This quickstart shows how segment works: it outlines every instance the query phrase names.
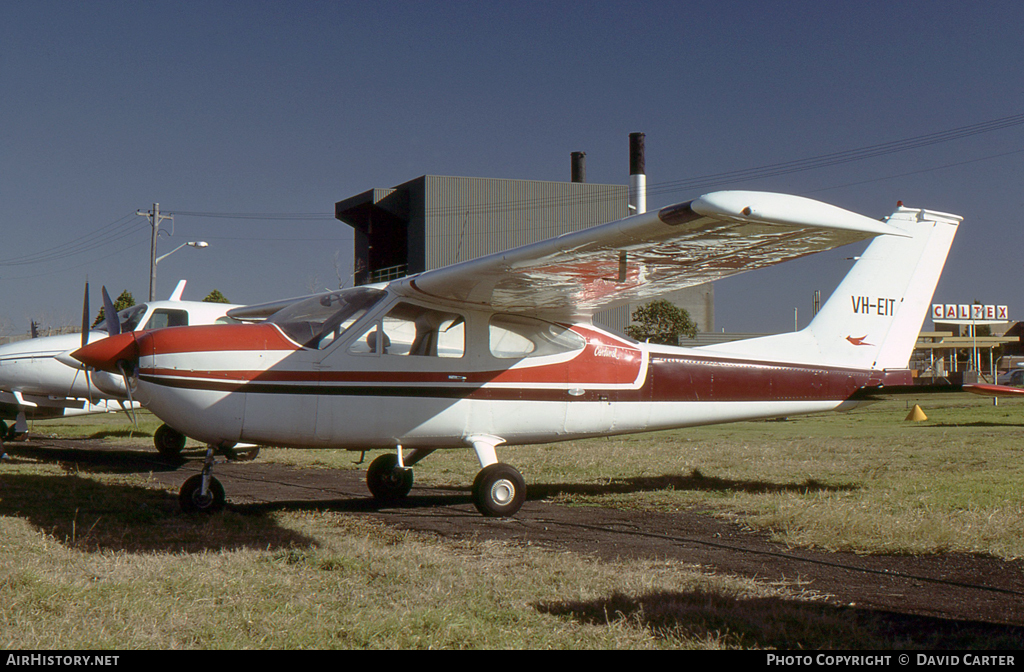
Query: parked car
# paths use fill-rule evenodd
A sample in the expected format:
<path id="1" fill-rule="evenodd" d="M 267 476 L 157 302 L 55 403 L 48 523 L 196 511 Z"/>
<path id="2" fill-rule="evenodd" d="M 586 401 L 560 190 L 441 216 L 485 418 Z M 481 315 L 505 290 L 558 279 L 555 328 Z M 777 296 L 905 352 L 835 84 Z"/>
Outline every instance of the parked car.
<path id="1" fill-rule="evenodd" d="M 997 384 L 1006 385 L 1020 387 L 1024 387 L 1024 368 L 1016 368 L 1004 374 L 999 374 L 997 378 Z"/>

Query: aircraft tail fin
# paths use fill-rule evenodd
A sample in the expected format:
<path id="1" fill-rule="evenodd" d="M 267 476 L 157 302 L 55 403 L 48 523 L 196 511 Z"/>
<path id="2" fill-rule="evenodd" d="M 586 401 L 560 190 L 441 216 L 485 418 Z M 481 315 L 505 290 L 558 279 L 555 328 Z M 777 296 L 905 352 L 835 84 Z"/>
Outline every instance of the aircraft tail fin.
<path id="1" fill-rule="evenodd" d="M 707 347 L 717 352 L 798 362 L 881 370 L 906 369 L 961 218 L 955 215 L 901 207 L 885 220 L 889 225 L 905 231 L 909 236 L 882 235 L 874 239 L 809 325 L 802 331 Z"/>
<path id="2" fill-rule="evenodd" d="M 180 301 L 186 284 L 186 279 L 181 279 L 170 296 L 168 300 L 173 301 Z"/>

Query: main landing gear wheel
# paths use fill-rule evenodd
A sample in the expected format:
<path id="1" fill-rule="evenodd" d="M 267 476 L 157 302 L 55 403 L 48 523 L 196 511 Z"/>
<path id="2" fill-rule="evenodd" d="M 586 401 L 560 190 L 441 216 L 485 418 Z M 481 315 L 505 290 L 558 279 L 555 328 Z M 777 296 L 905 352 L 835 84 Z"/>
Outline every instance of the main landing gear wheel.
<path id="1" fill-rule="evenodd" d="M 481 514 L 491 517 L 510 517 L 519 511 L 525 501 L 526 493 L 525 480 L 519 471 L 507 464 L 495 463 L 486 467 L 479 472 L 473 484 L 472 495 L 475 506 Z"/>
<path id="2" fill-rule="evenodd" d="M 166 424 L 162 424 L 154 434 L 154 443 L 157 450 L 162 457 L 169 459 L 179 459 L 182 451 L 186 443 L 186 436 Z"/>
<path id="3" fill-rule="evenodd" d="M 225 492 L 223 486 L 216 478 L 209 476 L 209 483 L 208 492 L 204 495 L 202 491 L 203 479 L 203 474 L 196 474 L 185 481 L 179 492 L 179 503 L 183 512 L 191 514 L 196 513 L 211 514 L 221 511 L 225 504 Z"/>
<path id="4" fill-rule="evenodd" d="M 413 486 L 413 469 L 399 467 L 397 455 L 393 454 L 385 454 L 375 459 L 368 468 L 366 478 L 368 488 L 375 498 L 384 502 L 391 502 L 399 500 L 407 496 Z"/>

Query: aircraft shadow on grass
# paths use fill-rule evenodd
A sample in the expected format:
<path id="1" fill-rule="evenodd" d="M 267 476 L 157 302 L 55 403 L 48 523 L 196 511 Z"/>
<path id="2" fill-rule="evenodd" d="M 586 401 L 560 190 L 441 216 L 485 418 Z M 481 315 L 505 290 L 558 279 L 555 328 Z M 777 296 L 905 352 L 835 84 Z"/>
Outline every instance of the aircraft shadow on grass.
<path id="1" fill-rule="evenodd" d="M 22 444 L 8 442 L 4 445 L 6 450 L 14 459 L 27 458 L 34 461 L 57 464 L 67 471 L 83 471 L 99 473 L 117 473 L 124 474 L 175 471 L 183 462 L 166 460 L 152 450 L 140 450 L 129 447 L 121 448 L 106 448 L 101 450 L 73 447 L 42 446 L 30 443 Z M 75 439 L 62 441 L 74 447 Z M 81 441 L 93 441 L 90 437 Z"/>
<path id="2" fill-rule="evenodd" d="M 672 475 L 619 479 L 597 484 L 534 483 L 527 488 L 527 501 L 542 501 L 561 495 L 597 496 L 670 490 L 683 491 L 773 493 L 843 492 L 859 489 L 857 485 L 826 485 L 811 479 L 798 483 L 775 483 L 759 481 L 742 481 L 703 476 L 696 470 L 690 476 Z M 260 513 L 282 510 L 329 510 L 337 512 L 370 513 L 388 509 L 427 509 L 445 507 L 444 515 L 458 515 L 448 507 L 473 504 L 473 500 L 468 488 L 464 486 L 415 486 L 405 499 L 394 502 L 381 502 L 366 496 L 343 498 L 308 500 L 294 499 L 245 504 L 228 505 L 232 509 L 245 512 Z"/>
<path id="3" fill-rule="evenodd" d="M 842 492 L 859 489 L 858 485 L 828 485 L 810 478 L 800 482 L 781 483 L 755 480 L 738 480 L 707 476 L 695 469 L 688 475 L 676 474 L 613 479 L 599 483 L 533 483 L 527 489 L 527 500 L 540 501 L 564 495 L 595 496 L 665 491 L 732 492 L 754 494 L 789 493 Z M 21 445 L 9 449 L 11 455 L 56 463 L 67 471 L 128 474 L 175 471 L 187 462 L 201 460 L 203 451 L 186 451 L 180 460 L 168 460 L 147 449 L 109 449 L 97 450 Z M 358 513 L 397 508 L 407 509 L 457 506 L 472 503 L 470 489 L 465 486 L 437 486 L 428 488 L 421 486 L 414 488 L 408 497 L 398 502 L 380 502 L 370 498 L 369 493 L 328 499 L 278 499 L 255 503 L 227 503 L 230 509 L 242 513 L 257 514 L 282 510 L 326 510 Z M 339 473 L 339 480 L 351 476 L 351 472 Z"/>
<path id="4" fill-rule="evenodd" d="M 837 606 L 776 598 L 738 598 L 734 595 L 703 590 L 688 591 L 658 591 L 636 596 L 617 593 L 593 600 L 537 603 L 532 606 L 539 612 L 573 620 L 587 625 L 606 626 L 618 620 L 643 626 L 656 638 L 677 634 L 703 641 L 718 641 L 725 632 L 725 644 L 732 647 L 790 650 L 838 650 L 877 649 L 967 650 L 974 648 L 1001 650 L 1019 650 L 1024 644 L 1024 627 L 902 614 L 861 607 Z"/>
<path id="5" fill-rule="evenodd" d="M 25 457 L 56 464 L 66 472 L 60 475 L 4 473 L 0 479 L 0 515 L 24 519 L 44 534 L 69 547 L 86 551 L 109 550 L 135 553 L 166 552 L 172 553 L 248 549 L 281 549 L 315 546 L 315 539 L 282 527 L 266 516 L 186 516 L 181 513 L 177 495 L 159 488 L 97 480 L 89 474 L 127 474 L 172 471 L 175 467 L 138 451 L 124 450 L 89 451 L 21 446 L 13 448 L 7 444 L 15 465 Z"/>

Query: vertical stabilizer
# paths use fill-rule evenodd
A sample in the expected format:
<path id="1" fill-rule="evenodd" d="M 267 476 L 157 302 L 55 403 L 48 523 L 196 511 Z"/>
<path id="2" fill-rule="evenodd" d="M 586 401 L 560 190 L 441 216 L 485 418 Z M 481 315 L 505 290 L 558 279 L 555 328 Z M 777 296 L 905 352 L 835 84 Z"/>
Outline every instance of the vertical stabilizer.
<path id="1" fill-rule="evenodd" d="M 172 293 L 169 298 L 170 301 L 180 301 L 186 284 L 186 279 L 181 279 L 175 289 Z"/>
<path id="2" fill-rule="evenodd" d="M 817 344 L 824 363 L 844 364 L 875 369 L 903 369 L 907 367 L 961 218 L 954 215 L 900 207 L 886 222 L 907 232 L 911 237 L 880 236 L 872 242 L 806 330 Z"/>
<path id="3" fill-rule="evenodd" d="M 906 369 L 961 218 L 956 215 L 901 207 L 885 221 L 908 235 L 882 235 L 873 240 L 807 328 L 797 332 L 708 347 L 708 350 L 746 356 L 765 357 L 778 360 L 881 370 Z"/>

